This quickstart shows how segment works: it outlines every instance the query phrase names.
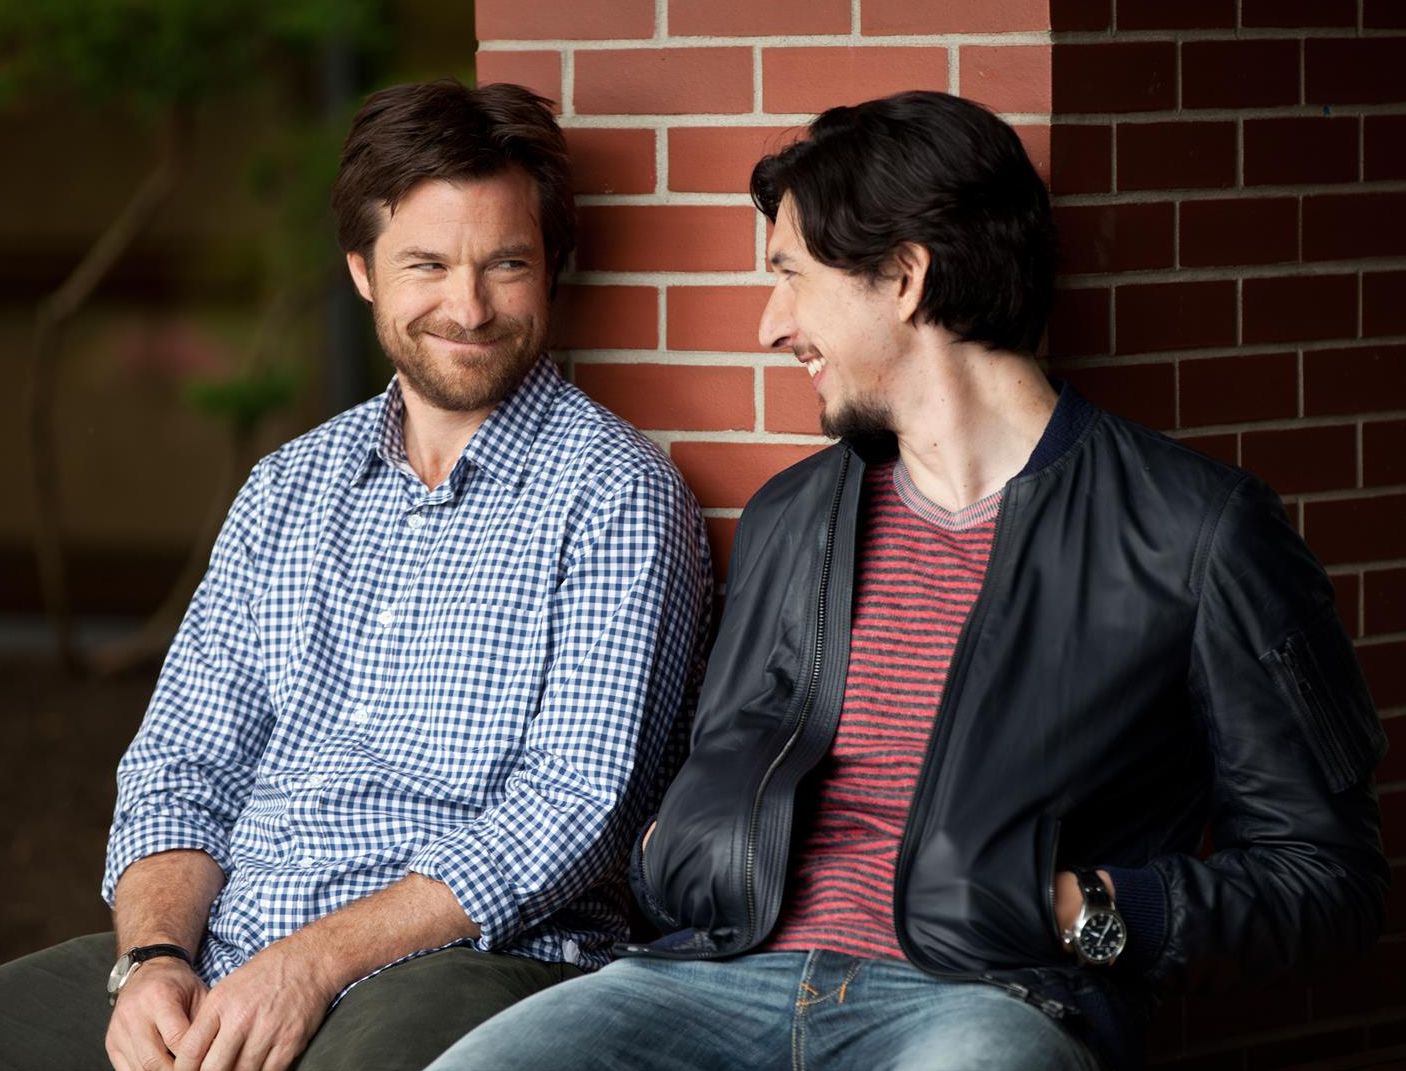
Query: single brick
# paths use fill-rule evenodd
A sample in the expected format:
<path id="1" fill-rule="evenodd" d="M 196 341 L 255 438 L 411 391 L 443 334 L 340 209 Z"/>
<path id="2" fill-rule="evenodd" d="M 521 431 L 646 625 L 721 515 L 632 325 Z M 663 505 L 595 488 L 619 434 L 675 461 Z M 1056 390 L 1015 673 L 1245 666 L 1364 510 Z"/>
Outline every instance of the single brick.
<path id="1" fill-rule="evenodd" d="M 1406 334 L 1406 271 L 1364 272 L 1362 276 L 1363 335 L 1367 337 Z"/>
<path id="2" fill-rule="evenodd" d="M 655 349 L 658 345 L 658 290 L 654 287 L 628 286 L 604 286 L 573 284 L 559 287 L 552 316 L 552 346 L 565 349 Z"/>
<path id="3" fill-rule="evenodd" d="M 773 113 L 817 113 L 833 106 L 855 103 L 909 89 L 947 90 L 948 55 L 946 49 L 922 47 L 834 47 L 765 48 L 762 53 L 764 110 Z"/>
<path id="4" fill-rule="evenodd" d="M 1363 9 L 1363 28 L 1368 29 L 1406 29 L 1406 6 L 1398 0 L 1364 0 Z"/>
<path id="5" fill-rule="evenodd" d="M 1406 193 L 1369 193 L 1333 194 L 1305 197 L 1303 204 L 1303 257 L 1304 261 L 1406 256 Z"/>
<path id="6" fill-rule="evenodd" d="M 1110 192 L 1112 188 L 1113 128 L 1106 124 L 1070 124 L 1056 123 L 1051 126 L 1051 167 L 1050 182 L 1051 192 L 1057 195 L 1077 193 L 1095 193 Z"/>
<path id="7" fill-rule="evenodd" d="M 672 286 L 667 289 L 666 305 L 667 315 L 666 337 L 668 349 L 678 351 L 755 352 L 767 349 L 758 340 L 760 318 L 771 293 L 770 287 L 688 286 Z"/>
<path id="8" fill-rule="evenodd" d="M 743 206 L 651 205 L 596 205 L 579 208 L 577 266 L 580 270 L 675 271 L 746 270 L 755 267 L 755 210 Z"/>
<path id="9" fill-rule="evenodd" d="M 478 85 L 502 82 L 521 84 L 554 103 L 553 112 L 560 115 L 562 99 L 562 53 L 555 51 L 480 51 L 476 55 L 476 72 Z"/>
<path id="10" fill-rule="evenodd" d="M 1244 123 L 1244 180 L 1247 185 L 1355 182 L 1358 177 L 1358 118 L 1354 116 L 1318 116 L 1248 119 Z"/>
<path id="11" fill-rule="evenodd" d="M 474 8 L 477 39 L 485 40 L 587 39 L 591 40 L 648 38 L 654 35 L 654 0 L 612 0 L 608 3 L 537 0 L 528 4 L 518 0 L 476 0 Z"/>
<path id="12" fill-rule="evenodd" d="M 1181 103 L 1184 108 L 1245 108 L 1297 104 L 1299 100 L 1299 42 L 1293 40 L 1253 40 L 1189 41 L 1183 44 L 1181 55 Z"/>
<path id="13" fill-rule="evenodd" d="M 1044 123 L 1016 124 L 1012 127 L 1019 138 L 1033 167 L 1048 187 L 1050 178 L 1051 160 L 1051 137 L 1049 125 Z"/>
<path id="14" fill-rule="evenodd" d="M 1396 103 L 1402 100 L 1403 71 L 1406 67 L 1406 36 L 1354 38 L 1310 38 L 1305 41 L 1306 102 L 1310 104 L 1337 106 L 1349 104 Z"/>
<path id="15" fill-rule="evenodd" d="M 1176 43 L 1169 41 L 1060 44 L 1054 48 L 1052 60 L 1052 110 L 1057 114 L 1117 112 L 1121 113 L 1174 108 L 1176 103 Z"/>
<path id="16" fill-rule="evenodd" d="M 1210 201 L 1185 201 L 1180 208 L 1180 233 L 1179 254 L 1181 267 L 1197 267 L 1292 262 L 1298 259 L 1298 200 L 1292 197 L 1259 199 L 1251 198 Z"/>
<path id="17" fill-rule="evenodd" d="M 723 36 L 848 34 L 851 26 L 850 0 L 767 0 L 763 4 L 752 0 L 669 0 L 668 29 L 669 36 Z"/>
<path id="18" fill-rule="evenodd" d="M 1087 31 L 1101 31 L 1110 28 L 1112 19 L 1112 0 L 1049 0 L 1049 17 L 1051 30 L 1058 32 Z"/>
<path id="19" fill-rule="evenodd" d="M 1171 363 L 1147 363 L 1061 369 L 1061 375 L 1074 385 L 1078 391 L 1097 404 L 1127 418 L 1157 429 L 1171 429 L 1175 421 L 1175 369 Z"/>
<path id="20" fill-rule="evenodd" d="M 662 364 L 577 364 L 576 382 L 588 395 L 642 429 L 703 431 L 718 430 L 751 430 L 755 425 L 753 369 L 740 367 L 710 367 Z"/>
<path id="21" fill-rule="evenodd" d="M 998 112 L 1007 113 L 1043 113 L 1051 110 L 1051 45 L 1005 45 L 999 46 L 965 45 L 959 49 L 959 65 L 961 94 Z"/>
<path id="22" fill-rule="evenodd" d="M 1241 0 L 1241 26 L 1247 28 L 1357 28 L 1357 0 Z"/>
<path id="23" fill-rule="evenodd" d="M 866 35 L 907 34 L 984 33 L 1044 30 L 1050 28 L 1050 5 L 1047 0 L 1004 0 L 1000 4 L 986 0 L 944 0 L 940 3 L 914 3 L 910 0 L 865 0 L 861 5 L 861 32 Z"/>
<path id="24" fill-rule="evenodd" d="M 764 426 L 766 431 L 772 433 L 820 434 L 819 412 L 820 408 L 818 397 L 811 384 L 809 375 L 802 367 L 766 367 L 764 371 Z"/>
<path id="25" fill-rule="evenodd" d="M 1244 280 L 1242 296 L 1242 340 L 1247 345 L 1266 343 L 1353 338 L 1356 333 L 1357 309 L 1357 283 L 1355 275 L 1307 275 Z"/>
<path id="26" fill-rule="evenodd" d="M 574 110 L 582 114 L 735 114 L 752 110 L 752 49 L 741 47 L 579 50 L 575 54 Z"/>
<path id="27" fill-rule="evenodd" d="M 1236 128 L 1234 122 L 1181 122 L 1119 123 L 1116 129 L 1117 180 L 1120 191 L 1184 188 L 1221 188 L 1236 185 Z"/>
<path id="28" fill-rule="evenodd" d="M 1056 289 L 1048 326 L 1048 345 L 1051 356 L 1057 358 L 1100 355 L 1112 352 L 1110 324 L 1111 291 L 1105 287 Z"/>
<path id="29" fill-rule="evenodd" d="M 706 508 L 740 508 L 773 475 L 817 452 L 822 446 L 766 443 L 734 443 L 679 441 L 672 444 L 670 455 L 693 490 L 701 505 Z"/>
<path id="30" fill-rule="evenodd" d="M 1122 285 L 1115 290 L 1115 352 L 1122 354 L 1235 345 L 1236 298 L 1234 281 L 1172 282 Z"/>
<path id="31" fill-rule="evenodd" d="M 629 194 L 654 192 L 656 182 L 655 153 L 655 132 L 647 129 L 568 128 L 563 131 L 571 157 L 575 192 L 590 194 Z"/>
<path id="32" fill-rule="evenodd" d="M 1237 354 L 1229 356 L 1182 360 L 1179 364 L 1180 414 L 1182 427 L 1238 423 L 1294 417 L 1297 412 L 1297 358 L 1294 351 L 1264 354 Z"/>
<path id="33" fill-rule="evenodd" d="M 1164 0 L 1116 0 L 1118 31 L 1177 29 L 1207 30 L 1234 28 L 1236 0 L 1178 0 L 1174 3 L 1168 3 Z"/>
<path id="34" fill-rule="evenodd" d="M 1406 179 L 1406 115 L 1373 115 L 1364 117 L 1364 178 L 1369 181 Z"/>
<path id="35" fill-rule="evenodd" d="M 1073 274 L 1126 271 L 1172 267 L 1175 229 L 1173 205 L 1168 201 L 1139 204 L 1064 206 L 1055 209 L 1055 221 L 1061 237 L 1062 271 Z"/>
<path id="36" fill-rule="evenodd" d="M 1363 428 L 1363 473 L 1365 486 L 1382 486 L 1394 484 L 1406 484 L 1406 420 L 1364 422 Z"/>
<path id="37" fill-rule="evenodd" d="M 1262 478 L 1281 494 L 1288 494 L 1351 489 L 1357 485 L 1356 427 L 1351 424 L 1245 431 L 1241 437 L 1242 465 Z"/>
<path id="38" fill-rule="evenodd" d="M 799 127 L 674 127 L 668 131 L 668 185 L 671 190 L 693 192 L 749 192 L 751 172 L 762 156 L 777 152 L 797 139 L 804 131 Z"/>
<path id="39" fill-rule="evenodd" d="M 1304 374 L 1305 416 L 1352 415 L 1368 412 L 1406 409 L 1406 345 L 1365 345 L 1346 348 L 1306 351 L 1303 358 Z"/>
<path id="40" fill-rule="evenodd" d="M 1377 706 L 1386 709 L 1406 705 L 1406 640 L 1396 640 L 1381 644 L 1365 644 L 1358 647 L 1357 654 L 1371 694 Z M 1398 856 L 1406 852 L 1406 790 L 1398 789 L 1382 792 L 1382 823 L 1384 847 L 1389 857 Z"/>
<path id="41" fill-rule="evenodd" d="M 1406 558 L 1406 526 L 1401 522 L 1406 515 L 1406 494 L 1388 494 L 1367 497 L 1305 502 L 1305 537 L 1311 549 L 1326 564 L 1341 564 Z"/>
<path id="42" fill-rule="evenodd" d="M 1363 574 L 1365 630 L 1368 635 L 1406 631 L 1406 568 L 1398 567 L 1378 570 L 1368 570 Z M 1406 731 L 1406 719 L 1402 720 L 1401 728 Z M 1403 737 L 1403 752 L 1406 752 L 1406 737 Z M 1405 768 L 1400 777 L 1406 778 Z M 1406 753 L 1398 757 L 1406 760 Z"/>

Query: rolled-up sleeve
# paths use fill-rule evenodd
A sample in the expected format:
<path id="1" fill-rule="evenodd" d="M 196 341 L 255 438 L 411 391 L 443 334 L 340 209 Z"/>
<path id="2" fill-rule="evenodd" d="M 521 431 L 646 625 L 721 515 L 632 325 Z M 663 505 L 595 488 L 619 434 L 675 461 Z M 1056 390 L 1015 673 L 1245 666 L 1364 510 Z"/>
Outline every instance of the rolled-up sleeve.
<path id="1" fill-rule="evenodd" d="M 272 718 L 266 689 L 259 667 L 257 634 L 250 616 L 250 601 L 257 587 L 256 546 L 260 529 L 262 470 L 257 468 L 235 500 L 212 553 L 211 561 L 169 652 L 142 725 L 119 766 L 117 803 L 110 833 L 102 891 L 111 904 L 118 879 L 131 864 L 144 857 L 172 849 L 198 849 L 206 852 L 229 874 L 229 832 L 249 795 L 255 766 L 266 741 Z"/>

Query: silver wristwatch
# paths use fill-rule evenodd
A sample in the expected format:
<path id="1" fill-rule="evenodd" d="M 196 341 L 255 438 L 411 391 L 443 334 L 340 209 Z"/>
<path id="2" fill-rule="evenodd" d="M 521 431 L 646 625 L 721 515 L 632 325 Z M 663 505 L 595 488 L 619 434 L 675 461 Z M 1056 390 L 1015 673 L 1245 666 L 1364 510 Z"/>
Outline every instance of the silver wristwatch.
<path id="1" fill-rule="evenodd" d="M 1110 966 L 1125 948 L 1127 940 L 1127 928 L 1096 871 L 1086 868 L 1071 868 L 1083 896 L 1083 903 L 1071 927 L 1062 933 L 1064 947 L 1073 952 L 1082 963 L 1095 966 Z"/>

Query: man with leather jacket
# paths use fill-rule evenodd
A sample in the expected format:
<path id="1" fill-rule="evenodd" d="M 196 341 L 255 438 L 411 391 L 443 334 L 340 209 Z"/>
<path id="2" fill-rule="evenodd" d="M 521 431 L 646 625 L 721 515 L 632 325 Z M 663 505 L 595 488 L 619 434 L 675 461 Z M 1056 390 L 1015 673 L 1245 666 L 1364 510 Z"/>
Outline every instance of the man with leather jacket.
<path id="1" fill-rule="evenodd" d="M 834 446 L 776 476 L 749 502 L 738 527 L 721 630 L 711 656 L 689 758 L 634 855 L 636 894 L 665 937 L 634 946 L 601 973 L 531 998 L 474 1031 L 434 1065 L 436 1071 L 546 1067 L 1123 1068 L 1140 1063 L 1141 1029 L 1158 992 L 1213 988 L 1368 944 L 1380 928 L 1387 877 L 1371 775 L 1385 740 L 1322 571 L 1262 482 L 1099 409 L 1041 373 L 1034 358 L 1052 293 L 1054 246 L 1047 194 L 1011 129 L 980 107 L 940 93 L 911 93 L 823 113 L 799 142 L 756 165 L 752 196 L 774 225 L 767 252 L 777 283 L 760 325 L 764 345 L 793 352 L 810 373 Z"/>

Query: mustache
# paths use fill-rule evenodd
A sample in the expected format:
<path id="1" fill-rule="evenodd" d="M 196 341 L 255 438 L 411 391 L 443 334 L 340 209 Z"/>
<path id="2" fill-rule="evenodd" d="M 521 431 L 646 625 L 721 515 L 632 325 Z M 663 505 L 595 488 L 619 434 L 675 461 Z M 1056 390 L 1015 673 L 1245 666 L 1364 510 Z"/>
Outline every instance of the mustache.
<path id="1" fill-rule="evenodd" d="M 432 334 L 453 342 L 480 345 L 489 344 L 500 341 L 510 336 L 513 332 L 503 330 L 503 324 L 493 328 L 476 330 L 469 329 L 450 319 L 424 317 L 411 322 L 407 328 L 407 332 L 412 338 L 424 334 Z"/>

